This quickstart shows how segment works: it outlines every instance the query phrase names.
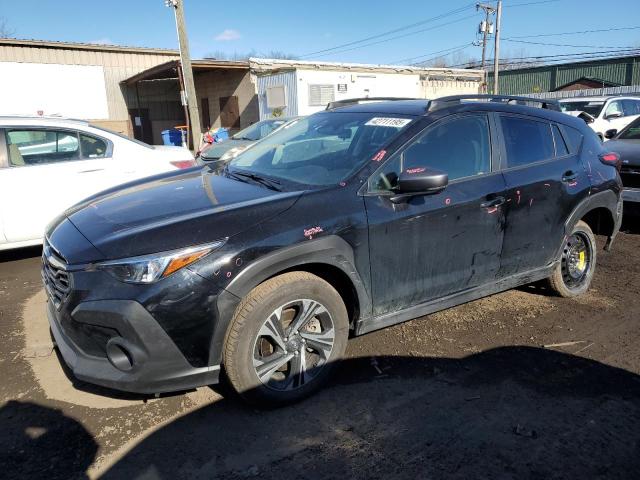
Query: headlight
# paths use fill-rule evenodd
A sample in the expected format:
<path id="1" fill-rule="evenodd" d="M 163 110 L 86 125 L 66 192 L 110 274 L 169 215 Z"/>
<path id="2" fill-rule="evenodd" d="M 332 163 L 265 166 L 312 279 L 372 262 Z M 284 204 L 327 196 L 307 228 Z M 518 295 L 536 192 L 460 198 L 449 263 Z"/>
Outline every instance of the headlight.
<path id="1" fill-rule="evenodd" d="M 247 146 L 240 146 L 238 147 L 234 147 L 229 150 L 223 154 L 220 158 L 220 161 L 225 161 L 233 159 L 249 147 Z"/>
<path id="2" fill-rule="evenodd" d="M 144 284 L 150 284 L 168 276 L 202 258 L 213 251 L 221 247 L 226 241 L 225 239 L 208 244 L 173 251 L 104 262 L 96 265 L 97 269 L 105 271 L 119 280 L 127 283 Z"/>

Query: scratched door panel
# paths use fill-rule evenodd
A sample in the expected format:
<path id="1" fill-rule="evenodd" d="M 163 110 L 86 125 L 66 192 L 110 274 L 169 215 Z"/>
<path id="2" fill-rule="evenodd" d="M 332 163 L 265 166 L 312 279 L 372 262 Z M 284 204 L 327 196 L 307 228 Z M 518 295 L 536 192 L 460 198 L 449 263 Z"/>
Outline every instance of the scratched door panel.
<path id="1" fill-rule="evenodd" d="M 564 222 L 580 201 L 587 196 L 590 188 L 590 180 L 578 154 L 572 154 L 557 156 L 553 143 L 553 135 L 540 141 L 551 141 L 551 153 L 547 153 L 551 158 L 527 164 L 527 159 L 513 159 L 529 147 L 522 137 L 535 140 L 538 133 L 524 128 L 521 133 L 510 135 L 508 123 L 501 122 L 507 162 L 507 167 L 503 172 L 507 189 L 505 214 L 506 218 L 504 243 L 502 255 L 502 262 L 499 276 L 503 277 L 548 265 L 554 260 L 564 236 Z M 514 117 L 519 122 L 533 120 Z M 538 124 L 550 125 L 546 122 L 532 122 Z M 533 148 L 540 148 L 537 141 Z M 532 155 L 530 148 L 525 155 Z M 510 140 L 514 148 L 508 148 Z"/>
<path id="2" fill-rule="evenodd" d="M 504 195 L 504 180 L 500 173 L 495 173 L 452 182 L 439 194 L 415 197 L 404 204 L 394 204 L 385 196 L 370 196 L 365 199 L 369 224 L 374 315 L 380 315 L 431 300 L 494 280 L 500 266 L 504 219 L 502 207 L 488 208 L 482 206 L 488 199 Z"/>

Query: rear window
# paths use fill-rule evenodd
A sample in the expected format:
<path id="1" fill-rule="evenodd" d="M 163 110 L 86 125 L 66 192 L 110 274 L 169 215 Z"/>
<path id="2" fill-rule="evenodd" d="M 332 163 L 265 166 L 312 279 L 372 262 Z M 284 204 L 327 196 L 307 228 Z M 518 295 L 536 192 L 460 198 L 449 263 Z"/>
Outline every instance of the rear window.
<path id="1" fill-rule="evenodd" d="M 570 127 L 563 125 L 559 128 L 561 128 L 564 138 L 570 153 L 573 155 L 578 153 L 583 140 L 583 134 L 575 128 Z"/>
<path id="2" fill-rule="evenodd" d="M 504 137 L 507 156 L 508 168 L 522 166 L 549 159 L 554 158 L 554 146 L 550 123 L 512 116 L 501 116 L 501 124 Z"/>
<path id="3" fill-rule="evenodd" d="M 569 150 L 561 133 L 557 125 L 553 124 L 552 127 L 554 138 L 555 145 L 556 149 L 556 156 L 564 156 L 569 154 Z"/>

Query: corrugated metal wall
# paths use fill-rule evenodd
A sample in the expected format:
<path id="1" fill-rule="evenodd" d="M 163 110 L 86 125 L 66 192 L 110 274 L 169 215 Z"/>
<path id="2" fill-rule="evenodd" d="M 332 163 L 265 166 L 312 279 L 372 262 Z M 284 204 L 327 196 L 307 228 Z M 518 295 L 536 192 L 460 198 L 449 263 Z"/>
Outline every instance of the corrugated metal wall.
<path id="1" fill-rule="evenodd" d="M 128 122 L 128 112 L 125 100 L 126 95 L 135 97 L 135 92 L 122 92 L 119 82 L 153 66 L 178 58 L 179 56 L 165 53 L 149 51 L 144 53 L 132 52 L 103 51 L 90 49 L 38 47 L 30 44 L 22 46 L 6 45 L 0 45 L 0 61 L 57 64 L 88 65 L 98 65 L 104 67 L 105 82 L 109 114 L 109 119 L 89 119 L 93 120 L 103 120 L 99 123 L 110 126 L 117 130 L 122 131 L 122 122 Z"/>
<path id="2" fill-rule="evenodd" d="M 283 116 L 293 116 L 298 115 L 296 71 L 291 71 L 267 75 L 261 75 L 256 77 L 257 90 L 259 110 L 259 115 L 261 120 L 272 117 L 272 112 L 267 106 L 266 92 L 268 87 L 284 85 L 286 90 L 287 105 L 283 112 Z"/>
<path id="3" fill-rule="evenodd" d="M 633 86 L 627 86 L 606 88 L 578 90 L 570 90 L 553 92 L 537 93 L 523 93 L 523 95 L 536 98 L 545 99 L 555 99 L 570 98 L 594 96 L 625 95 L 640 95 L 640 85 L 635 85 Z"/>
<path id="4" fill-rule="evenodd" d="M 640 56 L 613 59 L 597 60 L 590 62 L 584 62 L 572 64 L 552 65 L 526 69 L 501 71 L 499 77 L 499 89 L 501 94 L 512 94 L 548 92 L 582 77 L 590 77 L 624 85 L 640 85 Z M 493 83 L 493 74 L 489 73 L 488 83 L 490 87 Z"/>

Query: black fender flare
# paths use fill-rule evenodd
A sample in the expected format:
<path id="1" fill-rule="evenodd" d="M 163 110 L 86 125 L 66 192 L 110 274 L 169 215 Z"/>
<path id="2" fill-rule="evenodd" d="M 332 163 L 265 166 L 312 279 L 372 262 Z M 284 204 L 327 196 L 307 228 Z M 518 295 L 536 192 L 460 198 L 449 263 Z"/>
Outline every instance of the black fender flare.
<path id="1" fill-rule="evenodd" d="M 612 190 L 606 190 L 588 196 L 577 205 L 565 222 L 565 235 L 569 234 L 579 220 L 585 216 L 588 212 L 597 208 L 604 208 L 610 211 L 613 219 L 614 226 L 613 230 L 609 235 L 607 242 L 605 246 L 605 250 L 609 251 L 613 241 L 619 230 L 622 220 L 622 198 Z"/>
<path id="2" fill-rule="evenodd" d="M 335 234 L 306 242 L 300 243 L 277 250 L 257 259 L 246 266 L 227 286 L 220 294 L 217 302 L 218 322 L 214 331 L 210 352 L 210 365 L 215 365 L 220 363 L 222 359 L 222 351 L 227 331 L 235 310 L 243 297 L 259 284 L 283 271 L 298 267 L 304 268 L 304 264 L 323 264 L 338 268 L 348 276 L 357 294 L 360 317 L 357 322 L 370 316 L 372 311 L 372 305 L 370 297 L 355 266 L 353 248 L 343 239 Z"/>

